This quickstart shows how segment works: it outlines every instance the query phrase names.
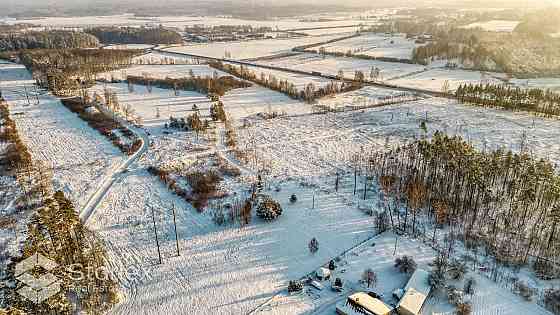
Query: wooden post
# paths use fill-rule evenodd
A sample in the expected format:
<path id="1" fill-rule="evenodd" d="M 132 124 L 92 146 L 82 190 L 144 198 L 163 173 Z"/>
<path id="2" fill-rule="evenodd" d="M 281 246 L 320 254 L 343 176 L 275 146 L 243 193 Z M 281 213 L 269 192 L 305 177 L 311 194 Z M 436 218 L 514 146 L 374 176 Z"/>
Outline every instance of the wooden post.
<path id="1" fill-rule="evenodd" d="M 338 192 L 339 180 L 339 174 L 337 171 L 336 175 L 335 190 L 337 192 Z"/>
<path id="2" fill-rule="evenodd" d="M 172 203 L 173 220 L 174 226 L 175 237 L 176 239 L 176 244 L 177 256 L 180 256 L 180 252 L 178 240 L 178 235 L 176 223 L 176 215 L 174 203 Z"/>
<path id="3" fill-rule="evenodd" d="M 367 174 L 364 179 L 364 189 L 363 200 L 366 200 L 367 188 Z"/>
<path id="4" fill-rule="evenodd" d="M 354 184 L 354 190 L 353 194 L 356 195 L 357 187 L 357 169 L 355 169 Z"/>
<path id="5" fill-rule="evenodd" d="M 313 192 L 312 203 L 312 209 L 316 208 L 315 207 L 315 192 Z"/>
<path id="6" fill-rule="evenodd" d="M 150 205 L 150 207 L 152 211 L 153 226 L 154 228 L 155 237 L 158 253 L 159 260 L 159 264 L 162 264 L 161 252 L 160 251 L 159 242 L 158 238 L 156 225 L 155 220 L 155 216 L 153 206 Z"/>

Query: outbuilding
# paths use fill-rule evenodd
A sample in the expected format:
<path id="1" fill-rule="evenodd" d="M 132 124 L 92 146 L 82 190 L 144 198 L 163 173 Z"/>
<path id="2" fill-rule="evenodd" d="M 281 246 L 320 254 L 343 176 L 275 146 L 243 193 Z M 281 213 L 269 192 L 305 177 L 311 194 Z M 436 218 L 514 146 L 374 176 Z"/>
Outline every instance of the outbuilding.
<path id="1" fill-rule="evenodd" d="M 426 271 L 421 269 L 417 269 L 410 278 L 404 290 L 404 295 L 397 306 L 397 312 L 401 315 L 419 315 L 426 300 L 431 291 L 431 287 L 429 283 L 429 273 Z"/>
<path id="2" fill-rule="evenodd" d="M 391 314 L 392 310 L 390 307 L 380 300 L 372 297 L 366 293 L 362 292 L 358 292 L 348 297 L 346 301 L 338 304 L 336 307 L 337 314 L 342 315 L 387 315 Z"/>
<path id="3" fill-rule="evenodd" d="M 329 269 L 322 267 L 316 271 L 316 276 L 318 280 L 322 281 L 330 279 L 331 273 L 331 272 Z"/>

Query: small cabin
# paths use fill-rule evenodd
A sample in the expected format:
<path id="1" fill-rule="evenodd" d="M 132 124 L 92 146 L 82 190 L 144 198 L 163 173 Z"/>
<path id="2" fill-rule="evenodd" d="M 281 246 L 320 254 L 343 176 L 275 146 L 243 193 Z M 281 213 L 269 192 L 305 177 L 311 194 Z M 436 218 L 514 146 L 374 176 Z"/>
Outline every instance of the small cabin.
<path id="1" fill-rule="evenodd" d="M 346 301 L 338 304 L 336 307 L 337 314 L 342 315 L 387 315 L 391 314 L 392 310 L 390 307 L 380 300 L 372 297 L 366 293 L 362 292 L 358 292 L 348 297 Z"/>
<path id="2" fill-rule="evenodd" d="M 316 276 L 318 280 L 322 281 L 330 279 L 331 273 L 332 272 L 328 269 L 323 267 L 321 268 L 319 268 L 316 272 Z"/>

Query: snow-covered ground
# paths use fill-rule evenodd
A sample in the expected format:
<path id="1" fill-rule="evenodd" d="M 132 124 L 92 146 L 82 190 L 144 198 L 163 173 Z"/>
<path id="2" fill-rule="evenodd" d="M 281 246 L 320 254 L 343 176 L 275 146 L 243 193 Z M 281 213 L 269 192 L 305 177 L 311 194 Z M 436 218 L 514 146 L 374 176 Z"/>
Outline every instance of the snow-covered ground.
<path id="1" fill-rule="evenodd" d="M 308 37 L 285 39 L 272 39 L 232 42 L 219 42 L 203 44 L 196 44 L 167 48 L 166 51 L 192 54 L 199 56 L 204 56 L 218 58 L 224 58 L 227 54 L 231 56 L 231 59 L 249 59 L 268 56 L 290 52 L 293 47 L 323 42 L 341 37 L 340 35 L 324 35 L 326 36 Z"/>
<path id="2" fill-rule="evenodd" d="M 103 178 L 119 165 L 123 158 L 119 150 L 115 147 L 99 133 L 91 128 L 82 120 L 63 106 L 58 99 L 47 94 L 42 91 L 38 91 L 39 104 L 37 104 L 30 73 L 22 65 L 9 64 L 0 64 L 0 87 L 10 107 L 11 114 L 16 123 L 20 135 L 28 147 L 34 160 L 45 162 L 47 166 L 52 168 L 54 179 L 54 189 L 63 190 L 79 209 L 85 204 L 91 193 L 95 191 Z M 25 94 L 25 88 L 31 94 L 29 106 Z"/>
<path id="3" fill-rule="evenodd" d="M 546 78 L 524 79 L 517 79 L 513 78 L 510 82 L 517 86 L 524 88 L 530 88 L 549 89 L 555 92 L 560 93 L 560 78 Z"/>
<path id="4" fill-rule="evenodd" d="M 294 84 L 299 91 L 304 90 L 306 85 L 312 83 L 317 89 L 325 86 L 331 82 L 332 80 L 326 78 L 313 76 L 308 76 L 289 72 L 267 69 L 258 67 L 248 66 L 243 67 L 257 74 L 257 78 L 261 78 L 261 74 L 264 74 L 266 78 L 270 79 L 271 75 L 280 81 L 286 80 L 290 83 Z"/>
<path id="5" fill-rule="evenodd" d="M 452 100 L 433 98 L 361 111 L 305 116 L 255 122 L 253 126 L 239 130 L 239 147 L 256 148 L 260 165 L 265 165 L 273 177 L 282 178 L 306 178 L 331 174 L 341 170 L 351 171 L 351 161 L 354 153 L 389 149 L 403 143 L 410 142 L 425 135 L 419 126 L 427 118 L 428 136 L 438 130 L 453 135 L 459 135 L 473 143 L 477 148 L 489 150 L 499 147 L 519 151 L 523 141 L 526 149 L 537 156 L 550 159 L 558 166 L 560 162 L 560 141 L 560 122 L 556 120 L 543 119 L 524 113 L 518 113 L 460 105 Z"/>
<path id="6" fill-rule="evenodd" d="M 379 68 L 381 71 L 381 79 L 386 80 L 418 72 L 424 71 L 425 67 L 421 65 L 376 61 L 377 60 L 367 60 L 344 57 L 321 56 L 316 54 L 306 53 L 288 57 L 266 60 L 257 61 L 258 64 L 271 65 L 286 68 L 308 71 L 313 71 L 336 76 L 341 69 L 344 73 L 345 77 L 350 78 L 354 78 L 355 71 L 361 70 L 368 79 L 372 68 Z"/>
<path id="7" fill-rule="evenodd" d="M 297 31 L 295 32 L 302 33 L 312 36 L 332 35 L 336 34 L 342 36 L 347 35 L 351 35 L 352 33 L 356 33 L 359 29 L 359 27 L 343 27 L 339 28 L 332 28 L 320 29 L 316 29 Z"/>
<path id="8" fill-rule="evenodd" d="M 494 77 L 501 75 L 494 73 L 486 73 L 477 71 L 442 69 L 431 69 L 431 70 L 398 78 L 389 82 L 394 85 L 429 90 L 439 92 L 443 89 L 445 82 L 448 82 L 448 87 L 449 91 L 454 91 L 462 84 L 470 83 L 474 84 L 481 83 L 485 83 L 502 84 L 503 82 Z"/>
<path id="9" fill-rule="evenodd" d="M 374 57 L 387 57 L 403 59 L 411 59 L 412 55 L 413 49 L 419 45 L 415 44 L 414 39 L 408 39 L 403 35 L 397 35 L 393 36 L 389 35 L 374 33 L 366 33 L 364 35 L 329 44 L 314 48 L 314 50 L 318 50 L 322 47 L 328 52 L 346 53 L 350 51 L 354 54 L 359 55 L 364 55 Z"/>
<path id="10" fill-rule="evenodd" d="M 472 23 L 464 27 L 467 28 L 481 28 L 486 31 L 503 32 L 507 32 L 509 33 L 514 31 L 514 30 L 520 22 L 519 21 L 499 20 L 490 20 L 492 21 Z"/>
<path id="11" fill-rule="evenodd" d="M 219 77 L 229 75 L 229 74 L 216 70 L 206 65 L 189 64 L 185 65 L 179 64 L 174 65 L 142 65 L 134 66 L 122 70 L 118 70 L 97 75 L 98 78 L 104 78 L 109 80 L 112 78 L 120 80 L 125 80 L 127 76 L 143 76 L 145 75 L 151 78 L 163 79 L 168 78 L 176 79 L 189 77 L 191 72 L 196 76 L 204 77 L 209 76 L 213 76 L 215 71 Z"/>
<path id="12" fill-rule="evenodd" d="M 149 49 L 155 47 L 154 45 L 144 44 L 114 44 L 116 45 L 112 45 L 104 46 L 103 49 L 115 49 L 119 50 L 138 49 L 143 49 L 141 50 Z"/>

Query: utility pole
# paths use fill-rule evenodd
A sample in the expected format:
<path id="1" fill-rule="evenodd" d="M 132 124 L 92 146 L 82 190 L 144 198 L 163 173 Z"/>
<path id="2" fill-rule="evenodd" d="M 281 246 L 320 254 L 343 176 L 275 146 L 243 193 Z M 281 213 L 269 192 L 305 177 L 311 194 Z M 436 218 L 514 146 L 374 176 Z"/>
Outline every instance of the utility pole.
<path id="1" fill-rule="evenodd" d="M 152 217 L 154 230 L 156 243 L 157 247 L 159 260 L 159 264 L 162 264 L 162 259 L 159 244 L 155 219 L 154 209 L 153 206 L 150 205 L 150 206 L 152 213 Z"/>
<path id="2" fill-rule="evenodd" d="M 366 200 L 367 186 L 367 173 L 364 179 L 364 189 L 363 200 Z"/>
<path id="3" fill-rule="evenodd" d="M 355 167 L 354 178 L 354 189 L 353 194 L 356 195 L 357 187 L 357 170 Z"/>
<path id="4" fill-rule="evenodd" d="M 178 239 L 177 227 L 176 222 L 176 215 L 174 203 L 172 203 L 173 220 L 174 226 L 175 237 L 176 239 L 176 244 L 177 256 L 180 256 L 179 244 Z"/>

